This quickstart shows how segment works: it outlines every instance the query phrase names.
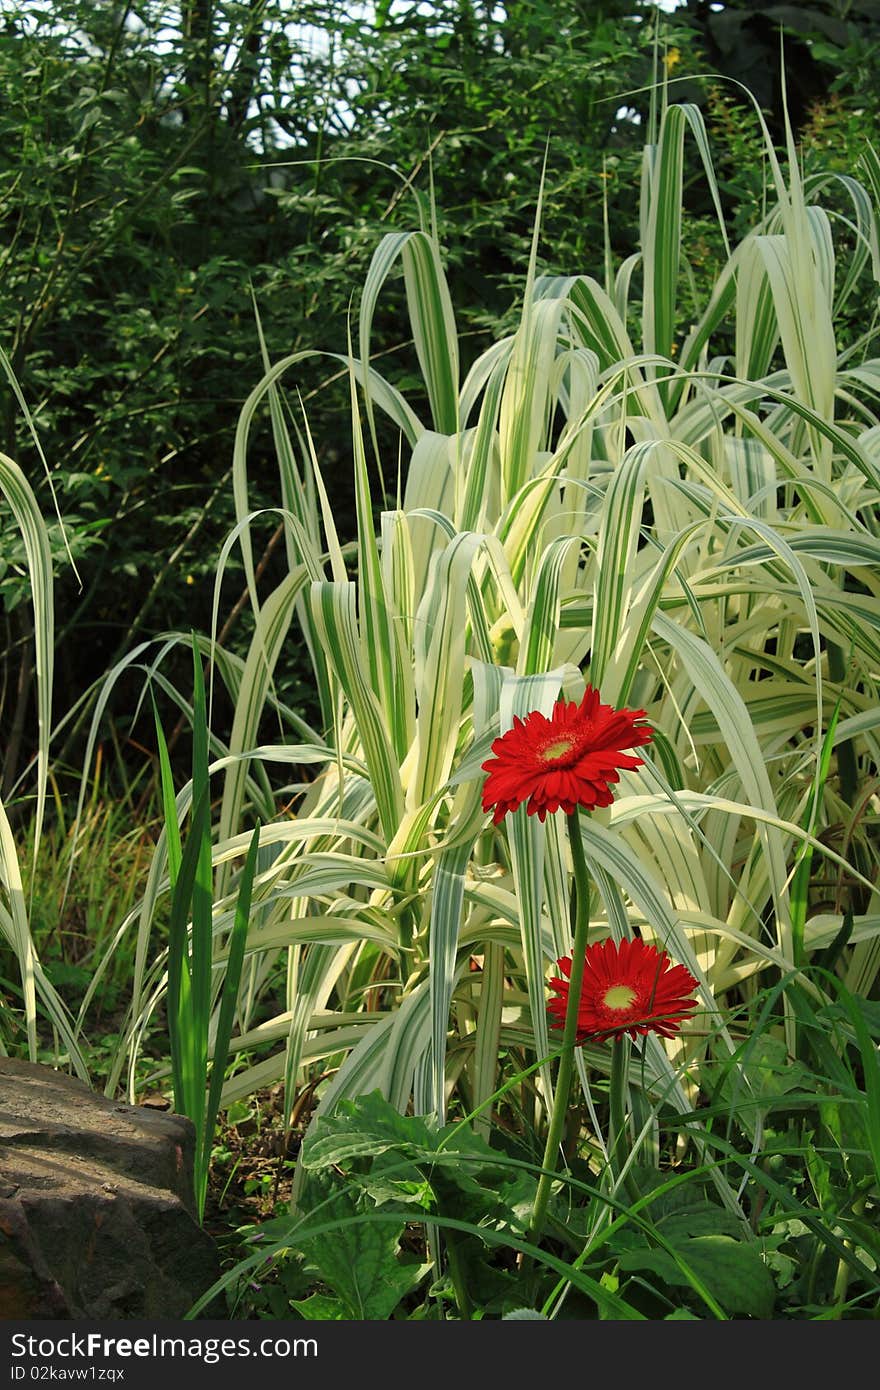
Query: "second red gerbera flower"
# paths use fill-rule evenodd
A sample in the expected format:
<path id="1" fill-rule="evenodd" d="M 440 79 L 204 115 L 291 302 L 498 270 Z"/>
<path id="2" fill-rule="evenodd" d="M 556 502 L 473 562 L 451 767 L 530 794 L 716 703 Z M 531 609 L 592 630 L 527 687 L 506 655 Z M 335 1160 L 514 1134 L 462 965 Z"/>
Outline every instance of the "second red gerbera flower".
<path id="1" fill-rule="evenodd" d="M 581 703 L 557 701 L 550 718 L 534 710 L 523 719 L 515 716 L 512 728 L 491 744 L 494 757 L 481 764 L 487 775 L 482 798 L 483 811 L 494 807 L 494 824 L 500 823 L 505 814 L 527 801 L 527 814 L 537 814 L 542 823 L 547 813 L 561 809 L 571 815 L 579 805 L 589 809 L 611 805 L 613 798 L 609 784 L 619 781 L 618 768 L 632 770 L 644 761 L 620 750 L 645 745 L 652 739 L 651 729 L 638 723 L 645 715 L 645 710 L 616 709 L 601 703 L 598 691 L 588 684 Z"/>
<path id="2" fill-rule="evenodd" d="M 587 947 L 578 1009 L 576 1041 L 581 1044 L 591 1037 L 599 1041 L 653 1032 L 665 1037 L 673 1037 L 698 1003 L 691 996 L 699 983 L 682 964 L 673 965 L 667 953 L 638 939 L 624 940 L 619 944 L 610 939 Z M 557 964 L 564 978 L 552 978 L 548 985 L 558 995 L 547 1005 L 553 1027 L 564 1027 L 569 994 L 570 957 L 563 957 Z"/>

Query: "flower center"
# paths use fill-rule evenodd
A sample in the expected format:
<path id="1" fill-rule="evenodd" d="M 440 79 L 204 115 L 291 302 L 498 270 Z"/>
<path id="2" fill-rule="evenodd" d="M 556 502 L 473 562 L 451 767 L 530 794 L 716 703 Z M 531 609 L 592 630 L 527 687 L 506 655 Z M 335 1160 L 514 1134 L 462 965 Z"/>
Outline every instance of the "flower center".
<path id="1" fill-rule="evenodd" d="M 636 991 L 629 986 L 621 984 L 613 986 L 606 991 L 603 1000 L 605 1007 L 614 1010 L 628 1009 L 633 1003 L 636 997 Z"/>
<path id="2" fill-rule="evenodd" d="M 554 761 L 563 757 L 569 753 L 574 745 L 575 741 L 573 738 L 565 736 L 546 746 L 541 750 L 541 758 L 546 762 Z"/>

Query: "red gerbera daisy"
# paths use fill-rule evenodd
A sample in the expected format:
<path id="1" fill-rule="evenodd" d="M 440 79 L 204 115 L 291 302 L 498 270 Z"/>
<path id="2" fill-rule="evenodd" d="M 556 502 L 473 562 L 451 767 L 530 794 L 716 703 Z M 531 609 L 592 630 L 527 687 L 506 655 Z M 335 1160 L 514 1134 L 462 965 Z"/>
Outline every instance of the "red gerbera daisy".
<path id="1" fill-rule="evenodd" d="M 645 716 L 645 710 L 616 709 L 600 703 L 599 693 L 589 684 L 580 704 L 558 700 L 549 719 L 533 710 L 523 720 L 516 716 L 512 728 L 491 744 L 494 756 L 481 765 L 488 774 L 481 797 L 484 812 L 494 806 L 494 824 L 500 823 L 506 813 L 528 800 L 527 814 L 537 814 L 543 823 L 547 813 L 561 809 L 571 815 L 579 805 L 589 809 L 611 805 L 613 798 L 609 784 L 619 781 L 618 768 L 633 769 L 644 761 L 620 750 L 648 744 L 652 730 L 636 722 Z"/>
<path id="2" fill-rule="evenodd" d="M 628 1032 L 633 1039 L 639 1034 L 654 1032 L 665 1037 L 673 1037 L 698 1001 L 689 997 L 699 984 L 683 965 L 672 965 L 667 953 L 638 939 L 625 940 L 618 944 L 609 939 L 587 948 L 578 1013 L 576 1041 L 620 1039 Z M 550 1001 L 548 1008 L 552 1027 L 563 1028 L 567 1008 L 572 960 L 567 956 L 556 962 L 564 978 L 552 978 L 549 983 L 558 996 Z"/>

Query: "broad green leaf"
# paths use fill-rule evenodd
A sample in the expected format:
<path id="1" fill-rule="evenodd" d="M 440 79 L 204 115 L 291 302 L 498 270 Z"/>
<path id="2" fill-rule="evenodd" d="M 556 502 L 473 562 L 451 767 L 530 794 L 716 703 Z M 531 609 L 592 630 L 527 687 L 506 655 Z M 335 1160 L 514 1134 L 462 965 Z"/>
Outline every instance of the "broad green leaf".
<path id="1" fill-rule="evenodd" d="M 626 1270 L 647 1270 L 661 1277 L 664 1283 L 679 1287 L 693 1287 L 690 1272 L 702 1281 L 731 1317 L 745 1316 L 763 1319 L 772 1319 L 775 1301 L 775 1287 L 769 1270 L 763 1262 L 759 1249 L 723 1235 L 706 1234 L 676 1241 L 675 1250 L 683 1264 L 665 1250 L 644 1249 L 626 1252 L 620 1255 L 620 1267 Z"/>
<path id="2" fill-rule="evenodd" d="M 406 1222 L 402 1216 L 395 1223 L 385 1219 L 351 1221 L 356 1211 L 350 1199 L 340 1196 L 333 1199 L 334 1237 L 330 1240 L 319 1236 L 309 1240 L 307 1227 L 297 1233 L 297 1245 L 304 1255 L 317 1269 L 323 1282 L 331 1288 L 344 1305 L 349 1320 L 387 1320 L 401 1301 L 423 1278 L 422 1266 L 415 1264 L 404 1264 L 397 1259 L 397 1247 Z"/>

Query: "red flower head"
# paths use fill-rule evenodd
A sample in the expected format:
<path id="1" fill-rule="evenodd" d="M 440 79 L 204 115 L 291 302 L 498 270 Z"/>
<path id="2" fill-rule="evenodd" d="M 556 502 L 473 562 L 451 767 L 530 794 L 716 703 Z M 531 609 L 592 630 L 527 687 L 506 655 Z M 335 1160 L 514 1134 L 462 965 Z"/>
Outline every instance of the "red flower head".
<path id="1" fill-rule="evenodd" d="M 620 750 L 648 744 L 652 730 L 637 723 L 645 714 L 644 710 L 617 709 L 600 703 L 599 693 L 589 685 L 580 704 L 558 700 L 549 719 L 535 710 L 522 719 L 514 717 L 513 727 L 491 744 L 494 756 L 481 765 L 488 774 L 481 797 L 484 812 L 494 806 L 494 824 L 500 823 L 506 813 L 528 800 L 527 814 L 537 814 L 543 823 L 546 814 L 562 808 L 569 815 L 580 805 L 589 809 L 611 805 L 613 798 L 609 784 L 619 782 L 618 768 L 633 769 L 644 761 Z"/>
<path id="2" fill-rule="evenodd" d="M 673 1037 L 698 1001 L 689 997 L 699 984 L 684 966 L 671 964 L 668 954 L 638 939 L 622 941 L 619 945 L 609 939 L 587 947 L 577 1022 L 576 1042 L 581 1043 L 590 1038 L 605 1041 L 613 1037 L 619 1040 L 628 1032 L 633 1039 L 639 1034 L 654 1032 L 665 1037 Z M 558 995 L 548 1006 L 552 1027 L 563 1028 L 567 1008 L 572 960 L 566 956 L 556 962 L 564 978 L 552 978 L 548 984 Z"/>

